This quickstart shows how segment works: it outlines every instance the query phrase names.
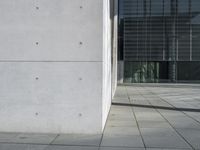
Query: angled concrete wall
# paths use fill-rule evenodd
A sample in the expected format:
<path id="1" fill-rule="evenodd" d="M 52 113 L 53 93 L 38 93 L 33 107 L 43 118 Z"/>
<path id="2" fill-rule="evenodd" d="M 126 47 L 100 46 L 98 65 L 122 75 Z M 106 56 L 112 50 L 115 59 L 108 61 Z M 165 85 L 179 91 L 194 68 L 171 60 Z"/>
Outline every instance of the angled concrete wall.
<path id="1" fill-rule="evenodd" d="M 51 133 L 101 133 L 105 123 L 110 106 L 111 94 L 111 57 L 110 36 L 109 9 L 109 0 L 41 0 L 1 0 L 0 3 L 0 101 L 0 122 L 4 122 L 0 126 L 0 132 L 28 132 Z"/>
<path id="2" fill-rule="evenodd" d="M 114 97 L 117 86 L 117 73 L 118 69 L 117 71 L 118 64 L 117 66 L 118 60 L 118 0 L 111 0 L 111 2 L 112 8 L 111 6 L 112 12 L 111 10 L 112 18 L 112 28 L 111 26 L 112 34 L 112 39 L 111 37 L 112 41 L 112 97 Z"/>
<path id="3" fill-rule="evenodd" d="M 102 107 L 102 112 L 104 112 L 102 116 L 102 126 L 104 126 L 105 125 L 111 102 L 111 95 L 112 91 L 111 86 L 111 28 L 110 7 L 110 0 L 104 0 L 103 5 L 103 42 L 103 83 L 102 92 L 103 96 Z"/>

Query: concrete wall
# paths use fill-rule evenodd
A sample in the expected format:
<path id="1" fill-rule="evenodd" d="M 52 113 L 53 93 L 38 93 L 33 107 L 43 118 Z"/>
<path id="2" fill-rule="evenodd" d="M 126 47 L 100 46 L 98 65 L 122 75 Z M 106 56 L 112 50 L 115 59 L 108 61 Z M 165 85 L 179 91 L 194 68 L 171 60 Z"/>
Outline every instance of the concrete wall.
<path id="1" fill-rule="evenodd" d="M 113 7 L 111 7 L 113 11 L 112 16 L 112 29 L 111 27 L 112 31 L 112 96 L 113 98 L 116 90 L 117 84 L 117 73 L 118 67 L 117 69 L 118 65 L 117 66 L 118 62 L 118 56 L 117 58 L 118 54 L 118 0 L 112 0 L 112 3 Z"/>
<path id="2" fill-rule="evenodd" d="M 0 3 L 0 101 L 0 123 L 0 132 L 29 132 L 52 133 L 101 133 L 110 107 L 111 93 L 111 67 L 110 62 L 111 57 L 110 38 L 109 32 L 110 26 L 108 17 L 109 13 L 109 0 L 20 0 L 1 0 Z"/>
<path id="3" fill-rule="evenodd" d="M 104 24 L 103 31 L 104 35 L 103 36 L 103 90 L 102 88 L 103 96 L 102 111 L 104 112 L 102 118 L 103 116 L 102 125 L 103 126 L 104 126 L 106 122 L 107 117 L 109 110 L 111 102 L 111 26 L 110 9 L 110 0 L 104 0 L 103 6 L 104 4 L 103 11 L 103 26 Z"/>

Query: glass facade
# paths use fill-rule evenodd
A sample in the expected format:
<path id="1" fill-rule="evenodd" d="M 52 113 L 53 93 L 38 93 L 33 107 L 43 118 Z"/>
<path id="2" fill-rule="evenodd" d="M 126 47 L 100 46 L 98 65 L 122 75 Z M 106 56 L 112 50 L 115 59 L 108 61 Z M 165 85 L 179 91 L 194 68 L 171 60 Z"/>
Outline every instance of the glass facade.
<path id="1" fill-rule="evenodd" d="M 119 59 L 124 61 L 125 66 L 124 75 L 125 82 L 171 82 L 200 81 L 200 4 L 200 0 L 119 0 L 119 55 Z"/>

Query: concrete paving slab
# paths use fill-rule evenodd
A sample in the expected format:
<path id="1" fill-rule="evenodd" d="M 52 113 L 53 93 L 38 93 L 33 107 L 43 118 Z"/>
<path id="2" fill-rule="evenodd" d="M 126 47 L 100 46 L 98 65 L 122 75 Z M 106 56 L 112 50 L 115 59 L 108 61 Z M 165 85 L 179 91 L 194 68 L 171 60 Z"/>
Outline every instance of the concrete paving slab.
<path id="1" fill-rule="evenodd" d="M 171 136 L 167 137 L 168 136 L 162 137 L 157 136 L 153 137 L 143 136 L 145 144 L 146 144 L 146 147 L 150 147 L 165 148 L 177 148 L 182 149 L 189 148 L 189 145 L 184 141 L 182 139 L 177 137 L 178 136 L 173 136 L 175 137 Z"/>
<path id="2" fill-rule="evenodd" d="M 149 137 L 157 136 L 161 137 L 168 136 L 175 136 L 173 135 L 177 136 L 177 134 L 175 130 L 171 128 L 172 129 L 168 128 L 140 128 L 141 132 L 143 136 L 151 136 Z"/>
<path id="3" fill-rule="evenodd" d="M 0 146 L 0 150 L 46 150 L 44 149 L 48 146 L 44 145 L 36 145 L 22 144 L 2 144 L 1 142 Z"/>
<path id="4" fill-rule="evenodd" d="M 53 145 L 55 146 L 49 146 L 46 148 L 44 149 L 47 150 L 98 150 L 98 147 L 94 147 L 80 146 L 57 146 Z"/>
<path id="5" fill-rule="evenodd" d="M 133 114 L 131 112 L 125 113 L 117 113 L 111 112 L 109 116 L 110 119 L 120 118 L 118 119 L 122 118 L 123 120 L 123 118 L 132 119 L 134 118 Z"/>
<path id="6" fill-rule="evenodd" d="M 132 148 L 118 147 L 101 147 L 100 150 L 145 150 L 145 148 Z"/>
<path id="7" fill-rule="evenodd" d="M 112 113 L 113 112 L 124 113 L 130 112 L 132 110 L 131 107 L 126 108 L 128 107 L 118 106 L 113 105 L 111 108 Z"/>
<path id="8" fill-rule="evenodd" d="M 130 100 L 131 104 L 138 105 L 145 105 L 150 106 L 149 102 L 146 100 L 140 100 L 136 99 L 132 99 Z"/>
<path id="9" fill-rule="evenodd" d="M 169 148 L 171 149 L 165 148 L 146 148 L 146 150 L 192 150 L 192 148 L 185 148 L 187 149 L 183 148 L 179 149 Z"/>
<path id="10" fill-rule="evenodd" d="M 166 112 L 168 113 L 159 110 L 163 115 L 170 123 L 174 128 L 187 128 L 200 129 L 200 123 L 194 120 L 196 120 L 196 118 L 194 117 L 195 119 L 193 119 L 189 117 L 183 113 L 177 112 L 178 111 Z"/>
<path id="11" fill-rule="evenodd" d="M 144 148 L 144 147 L 141 137 L 138 135 L 109 135 L 105 134 L 103 137 L 102 141 L 101 146 L 114 146 L 119 147 L 117 146 L 122 147 L 131 147 L 140 148 Z"/>
<path id="12" fill-rule="evenodd" d="M 102 135 L 100 134 L 94 135 L 90 135 L 68 134 L 62 134 L 58 136 L 52 143 L 52 144 L 61 145 L 68 145 L 85 146 L 99 146 L 100 144 L 101 139 Z"/>
<path id="13" fill-rule="evenodd" d="M 187 116 L 185 114 L 179 111 L 169 110 L 159 109 L 158 109 L 160 113 L 161 111 L 162 116 L 163 115 L 168 119 L 169 118 L 170 120 L 170 116 L 172 120 L 174 117 L 174 121 L 175 120 L 178 118 Z"/>
<path id="14" fill-rule="evenodd" d="M 196 129 L 200 130 L 200 124 L 199 123 L 195 121 L 190 119 L 191 118 L 187 118 L 189 119 L 181 120 L 178 119 L 174 121 L 170 121 L 170 124 L 175 128 L 183 128 L 184 129 L 185 128 Z"/>
<path id="15" fill-rule="evenodd" d="M 112 106 L 110 111 L 110 114 L 124 114 L 131 115 L 129 114 L 133 111 L 132 110 L 131 108 L 119 107 L 112 108 L 114 106 Z"/>
<path id="16" fill-rule="evenodd" d="M 136 114 L 136 117 L 138 121 L 148 121 L 146 120 L 151 121 L 160 121 L 161 122 L 166 120 L 163 118 L 163 117 L 158 114 L 150 115 L 143 115 L 141 114 L 140 116 Z"/>
<path id="17" fill-rule="evenodd" d="M 111 106 L 110 115 L 112 114 L 125 115 L 130 115 L 132 111 L 131 107 L 130 109 L 128 108 L 123 107 L 113 108 Z M 120 108 L 121 108 L 121 109 L 120 110 Z"/>
<path id="18" fill-rule="evenodd" d="M 200 130 L 198 129 L 177 129 L 177 130 L 190 144 L 194 147 L 196 148 L 194 149 L 200 149 Z"/>
<path id="19" fill-rule="evenodd" d="M 126 89 L 125 88 L 123 89 L 118 89 L 118 87 L 114 96 L 114 98 L 117 97 L 126 97 L 127 95 Z"/>
<path id="20" fill-rule="evenodd" d="M 131 120 L 126 121 L 118 120 L 108 120 L 106 126 L 109 127 L 137 127 L 137 124 L 135 120 L 131 121 Z"/>
<path id="21" fill-rule="evenodd" d="M 144 139 L 144 140 L 146 147 L 150 148 L 154 147 L 155 148 L 180 148 L 191 148 L 176 132 L 171 129 L 161 128 L 141 128 L 141 132 Z"/>
<path id="22" fill-rule="evenodd" d="M 156 111 L 148 111 L 146 112 L 138 112 L 140 113 L 136 112 L 135 112 L 137 116 L 137 118 L 142 118 L 146 119 L 150 117 L 160 118 L 164 118 Z M 153 107 L 152 109 L 154 109 Z"/>
<path id="23" fill-rule="evenodd" d="M 159 108 L 160 107 L 167 107 L 171 108 L 174 106 L 172 106 L 166 102 L 159 100 L 152 99 L 154 100 L 150 99 L 149 100 L 149 101 L 151 104 L 152 105 Z"/>
<path id="24" fill-rule="evenodd" d="M 112 101 L 112 102 L 119 103 L 130 103 L 130 100 L 128 98 L 120 97 L 115 97 Z"/>
<path id="25" fill-rule="evenodd" d="M 0 143 L 10 142 L 14 140 L 19 134 L 20 133 L 0 133 Z"/>
<path id="26" fill-rule="evenodd" d="M 148 120 L 144 120 L 142 121 L 138 121 L 139 127 L 142 128 L 172 128 L 169 123 L 168 123 L 165 121 L 154 121 Z"/>
<path id="27" fill-rule="evenodd" d="M 20 134 L 19 133 L 16 137 L 11 139 L 10 141 L 14 143 L 23 143 L 28 144 L 26 143 L 31 144 L 49 144 L 56 138 L 57 134 L 44 134 L 28 133 L 26 134 L 24 133 Z"/>
<path id="28" fill-rule="evenodd" d="M 193 118 L 195 118 L 195 121 L 196 119 L 199 123 L 200 121 L 200 114 L 199 116 L 200 113 L 198 112 L 185 112 L 187 115 Z"/>
<path id="29" fill-rule="evenodd" d="M 106 127 L 104 131 L 104 135 L 120 135 L 118 136 L 123 135 L 140 135 L 139 131 L 137 127 Z"/>
<path id="30" fill-rule="evenodd" d="M 136 120 L 132 117 L 134 116 L 118 116 L 114 115 L 116 116 L 109 116 L 108 119 L 110 120 L 121 121 L 119 120 L 124 121 L 134 121 Z"/>
<path id="31" fill-rule="evenodd" d="M 142 113 L 157 113 L 157 112 L 153 107 L 149 108 L 145 108 L 145 106 L 140 106 L 142 107 L 135 107 L 131 108 L 135 111 L 134 112 L 139 114 Z M 152 105 L 148 105 L 146 106 L 150 106 Z"/>

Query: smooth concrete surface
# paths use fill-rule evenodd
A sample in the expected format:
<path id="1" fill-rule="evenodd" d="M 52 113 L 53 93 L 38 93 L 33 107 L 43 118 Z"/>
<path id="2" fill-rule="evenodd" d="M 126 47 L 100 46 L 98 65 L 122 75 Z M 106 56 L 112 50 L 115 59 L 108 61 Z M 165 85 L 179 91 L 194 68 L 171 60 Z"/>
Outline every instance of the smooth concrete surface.
<path id="1" fill-rule="evenodd" d="M 26 61 L 89 61 L 102 61 L 103 47 L 103 1 L 101 0 L 55 0 L 34 0 L 36 1 L 28 0 L 0 0 L 0 19 L 1 17 L 0 26 L 0 60 L 13 61 L 11 60 Z"/>
<path id="2" fill-rule="evenodd" d="M 200 150 L 200 126 L 199 117 L 200 109 L 197 107 L 200 95 L 200 85 L 172 85 L 168 84 L 160 85 L 153 85 L 145 84 L 139 85 L 135 84 L 130 86 L 118 86 L 116 94 L 109 115 L 103 134 L 95 134 L 91 135 L 85 134 L 31 134 L 9 133 L 0 133 L 0 149 L 3 150 L 76 150 Z M 179 101 L 180 106 L 184 105 L 184 106 L 188 105 L 189 107 L 182 108 L 184 110 L 171 110 L 175 107 L 171 103 Z M 128 96 L 129 102 L 127 103 L 126 99 Z M 181 108 L 177 104 L 176 108 Z M 196 103 L 192 108 L 190 104 L 194 105 Z M 187 125 L 191 124 L 191 126 Z"/>
<path id="3" fill-rule="evenodd" d="M 0 131 L 9 132 L 26 132 L 49 133 L 47 132 L 56 133 L 71 133 L 75 132 L 80 133 L 92 133 L 95 131 L 101 132 L 101 84 L 102 79 L 101 68 L 101 63 L 91 63 L 87 62 L 81 63 L 76 62 L 76 63 L 71 62 L 67 63 L 62 62 L 58 63 L 49 63 L 45 62 L 37 63 L 29 62 L 31 63 L 18 63 L 2 62 L 0 65 L 1 76 L 0 81 L 1 88 L 0 95 L 1 100 L 0 121 L 5 123 L 0 124 Z M 87 69 L 88 76 L 84 73 Z M 93 122 L 97 123 L 94 126 Z M 94 82 L 96 83 L 94 87 Z"/>
<path id="4" fill-rule="evenodd" d="M 15 132 L 38 133 L 54 133 L 101 134 L 103 130 L 111 102 L 111 34 L 109 0 L 42 0 L 0 0 L 0 63 L 0 116 L 0 123 L 0 132 Z"/>
<path id="5" fill-rule="evenodd" d="M 103 39 L 103 59 L 102 66 L 103 64 L 103 69 L 102 74 L 103 72 L 102 92 L 102 114 L 102 131 L 103 131 L 107 118 L 110 108 L 111 104 L 112 94 L 112 68 L 111 61 L 112 54 L 111 50 L 112 48 L 111 43 L 112 45 L 111 33 L 112 35 L 111 30 L 112 26 L 111 25 L 111 18 L 112 20 L 110 13 L 111 12 L 110 7 L 111 7 L 110 0 L 103 0 Z M 94 83 L 95 85 L 95 82 Z"/>
<path id="6" fill-rule="evenodd" d="M 113 7 L 111 7 L 113 11 L 112 16 L 113 20 L 112 18 L 112 97 L 113 99 L 116 90 L 117 84 L 117 72 L 118 68 L 117 70 L 118 60 L 118 1 L 116 0 L 111 0 L 112 3 L 111 3 Z"/>

